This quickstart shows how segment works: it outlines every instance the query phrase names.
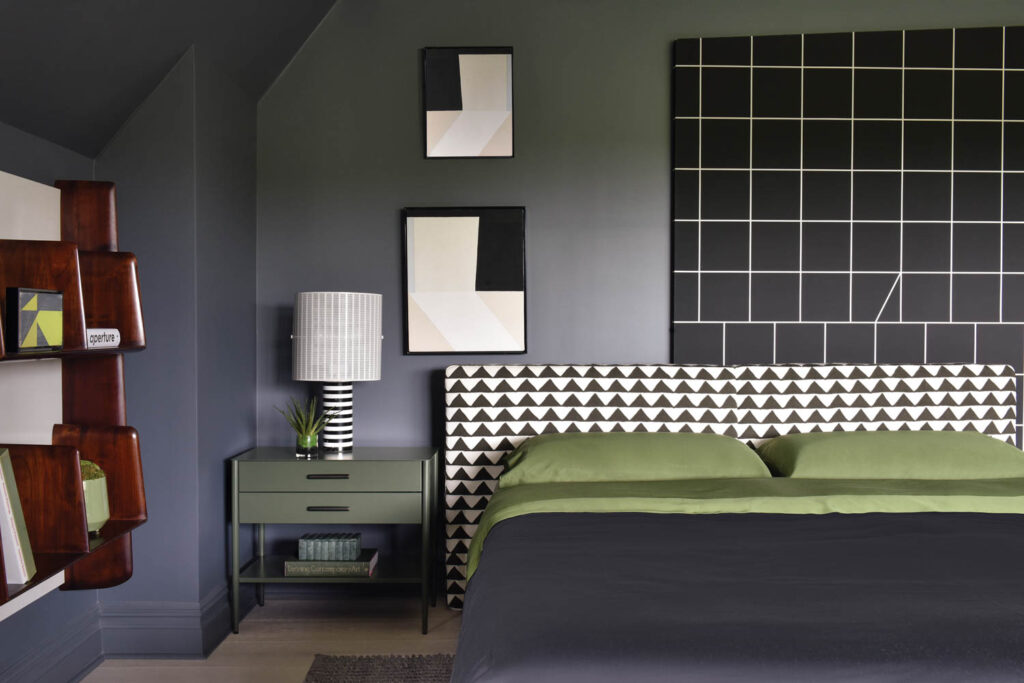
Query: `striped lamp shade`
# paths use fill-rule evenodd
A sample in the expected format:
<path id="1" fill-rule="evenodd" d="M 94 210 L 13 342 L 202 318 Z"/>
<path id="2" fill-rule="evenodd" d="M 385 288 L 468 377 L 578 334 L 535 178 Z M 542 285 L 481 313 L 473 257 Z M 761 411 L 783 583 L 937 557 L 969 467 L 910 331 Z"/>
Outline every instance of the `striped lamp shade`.
<path id="1" fill-rule="evenodd" d="M 293 379 L 299 381 L 342 382 L 379 380 L 381 371 L 381 308 L 382 298 L 381 294 L 341 292 L 299 292 L 296 297 L 293 328 Z"/>

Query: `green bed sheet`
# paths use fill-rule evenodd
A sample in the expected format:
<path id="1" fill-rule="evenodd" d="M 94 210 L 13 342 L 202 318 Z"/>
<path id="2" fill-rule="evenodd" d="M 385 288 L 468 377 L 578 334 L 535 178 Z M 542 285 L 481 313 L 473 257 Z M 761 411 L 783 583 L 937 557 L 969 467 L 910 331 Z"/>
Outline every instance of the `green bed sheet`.
<path id="1" fill-rule="evenodd" d="M 958 512 L 997 513 L 1024 513 L 1024 478 L 960 480 L 853 480 L 831 479 L 750 478 L 637 482 L 602 482 L 529 484 L 498 490 L 490 500 L 470 545 L 467 575 L 472 576 L 478 564 L 487 534 L 494 525 L 509 518 L 532 513 L 575 512 L 593 513 L 606 512 L 678 513 L 693 514 L 752 513 L 788 514 Z"/>

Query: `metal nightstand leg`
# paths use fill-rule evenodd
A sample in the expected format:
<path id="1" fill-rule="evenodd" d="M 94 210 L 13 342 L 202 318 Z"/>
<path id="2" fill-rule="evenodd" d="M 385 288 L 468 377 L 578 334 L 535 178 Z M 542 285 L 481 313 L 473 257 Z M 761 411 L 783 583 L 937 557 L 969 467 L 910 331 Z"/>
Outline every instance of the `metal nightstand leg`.
<path id="1" fill-rule="evenodd" d="M 438 562 L 439 558 L 434 555 L 438 548 L 438 538 L 437 529 L 440 529 L 440 513 L 438 503 L 442 495 L 438 487 L 439 477 L 439 466 L 438 459 L 441 453 L 436 453 L 431 460 L 430 517 L 429 545 L 430 551 L 430 597 L 431 607 L 436 606 L 439 589 L 439 577 L 443 575 L 443 571 L 439 571 L 443 566 L 443 552 L 440 557 L 441 563 Z"/>
<path id="2" fill-rule="evenodd" d="M 257 526 L 257 554 L 260 560 L 263 560 L 265 553 L 265 524 L 259 523 Z M 256 595 L 259 606 L 264 606 L 265 602 L 265 584 L 259 582 L 256 586 Z"/>
<path id="3" fill-rule="evenodd" d="M 433 510 L 431 490 L 432 482 L 431 460 L 427 460 L 422 463 L 421 520 L 421 561 L 420 574 L 421 594 L 422 634 L 426 634 L 428 630 L 429 598 L 431 579 L 431 562 L 432 562 L 430 541 L 431 529 L 431 517 Z"/>
<path id="4" fill-rule="evenodd" d="M 240 597 L 239 593 L 240 585 L 239 577 L 240 573 L 239 558 L 239 516 L 238 475 L 238 462 L 233 459 L 231 463 L 232 477 L 232 487 L 231 554 L 232 569 L 231 582 L 231 592 L 230 596 L 231 604 L 232 629 L 235 634 L 239 633 L 239 609 Z"/>

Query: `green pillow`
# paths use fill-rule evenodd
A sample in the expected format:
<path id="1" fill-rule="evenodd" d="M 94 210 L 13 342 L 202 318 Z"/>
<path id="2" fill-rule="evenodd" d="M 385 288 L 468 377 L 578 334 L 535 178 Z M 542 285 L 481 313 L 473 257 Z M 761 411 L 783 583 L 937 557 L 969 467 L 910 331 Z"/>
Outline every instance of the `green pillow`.
<path id="1" fill-rule="evenodd" d="M 976 432 L 932 431 L 858 431 L 786 435 L 773 439 L 761 445 L 758 451 L 774 475 L 798 478 L 843 479 L 991 479 L 1024 477 L 1024 452 L 1005 442 Z"/>
<path id="2" fill-rule="evenodd" d="M 500 480 L 500 485 L 505 488 L 522 484 L 561 482 L 645 481 L 722 478 L 768 478 L 771 474 L 752 449 L 732 438 L 710 434 L 636 433 L 587 433 L 547 434 L 528 439 L 505 458 L 506 470 Z"/>

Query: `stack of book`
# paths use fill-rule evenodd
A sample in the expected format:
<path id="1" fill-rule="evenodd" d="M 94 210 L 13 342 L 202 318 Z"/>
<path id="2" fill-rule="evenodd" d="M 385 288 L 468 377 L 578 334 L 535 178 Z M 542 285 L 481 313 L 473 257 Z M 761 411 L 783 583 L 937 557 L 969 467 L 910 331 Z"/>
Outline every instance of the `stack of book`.
<path id="1" fill-rule="evenodd" d="M 361 548 L 361 539 L 358 533 L 311 533 L 302 535 L 298 544 L 298 558 L 285 560 L 284 571 L 286 577 L 372 577 L 376 569 L 378 558 L 378 550 L 370 548 Z"/>
<path id="2" fill-rule="evenodd" d="M 361 533 L 308 533 L 302 535 L 298 541 L 298 560 L 339 561 L 349 561 L 357 559 L 361 551 Z"/>

